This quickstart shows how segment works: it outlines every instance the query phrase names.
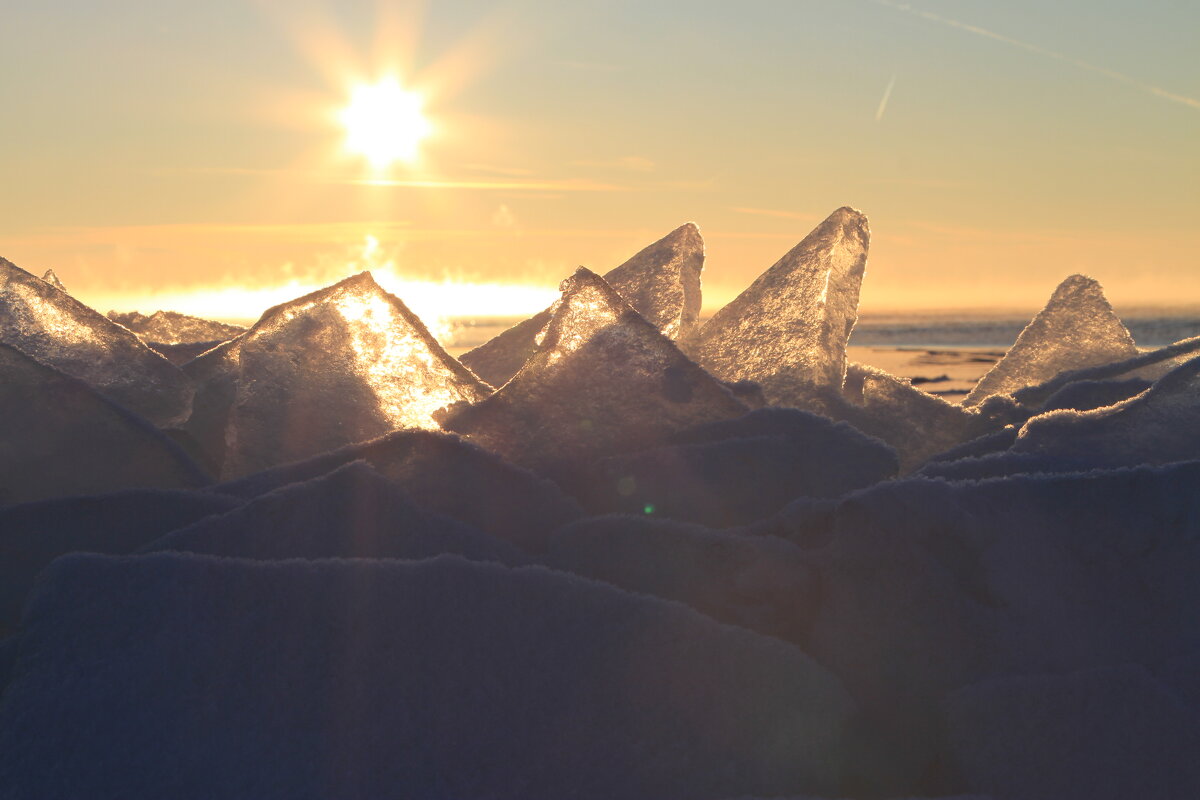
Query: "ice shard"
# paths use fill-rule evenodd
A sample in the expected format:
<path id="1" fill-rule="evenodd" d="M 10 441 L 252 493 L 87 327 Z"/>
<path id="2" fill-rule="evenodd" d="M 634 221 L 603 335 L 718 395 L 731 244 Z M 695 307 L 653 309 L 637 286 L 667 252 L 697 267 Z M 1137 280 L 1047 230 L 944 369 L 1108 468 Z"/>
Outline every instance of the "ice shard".
<path id="1" fill-rule="evenodd" d="M 678 348 L 623 300 L 603 279 L 583 267 L 562 284 L 563 294 L 547 326 L 539 349 L 516 376 L 490 397 L 475 406 L 451 410 L 443 424 L 516 463 L 540 471 L 577 458 L 599 456 L 665 443 L 666 436 L 694 425 L 744 415 L 748 410 L 728 389 L 681 353 Z"/>
<path id="2" fill-rule="evenodd" d="M 65 293 L 67 290 L 52 268 L 50 269 L 43 275 L 42 280 L 60 291 Z"/>
<path id="3" fill-rule="evenodd" d="M 147 347 L 132 333 L 45 281 L 0 258 L 0 341 L 21 351 L 38 361 L 86 382 L 102 394 L 163 428 L 178 424 L 188 417 L 191 408 L 192 388 L 187 378 L 177 367 Z"/>
<path id="4" fill-rule="evenodd" d="M 1061 372 L 1120 361 L 1138 355 L 1131 335 L 1112 309 L 1096 279 L 1076 274 L 1067 278 L 1058 286 L 1047 304 L 1021 333 L 1008 353 L 985 374 L 963 401 L 964 406 L 978 405 L 991 396 L 1007 394 L 1048 381 Z"/>
<path id="5" fill-rule="evenodd" d="M 191 362 L 185 369 L 198 382 L 196 411 L 187 430 L 220 466 L 221 477 L 228 479 L 308 457 L 352 443 L 369 440 L 403 427 L 436 428 L 432 413 L 455 402 L 477 403 L 491 390 L 443 350 L 416 316 L 398 299 L 381 289 L 366 271 L 334 285 L 270 309 L 246 333 Z"/>
<path id="6" fill-rule="evenodd" d="M 182 450 L 145 420 L 100 395 L 83 382 L 40 363 L 16 349 L 0 343 L 0 473 L 0 506 L 73 495 L 96 494 L 134 488 L 189 488 L 205 485 L 210 480 Z"/>
<path id="7" fill-rule="evenodd" d="M 123 313 L 111 311 L 107 315 L 109 319 L 131 330 L 145 342 L 152 346 L 156 344 L 171 345 L 223 342 L 244 333 L 246 328 L 173 312 L 160 310 L 149 316 L 134 312 Z"/>
<path id="8" fill-rule="evenodd" d="M 833 213 L 740 295 L 716 313 L 687 345 L 688 352 L 703 366 L 718 377 L 728 381 L 752 380 L 760 383 L 769 402 L 790 405 L 813 390 L 841 390 L 846 368 L 845 346 L 856 321 L 860 289 L 865 270 L 870 234 L 866 216 L 856 210 L 844 206 Z"/>
<path id="9" fill-rule="evenodd" d="M 686 223 L 642 250 L 624 263 L 605 274 L 604 278 L 616 292 L 648 321 L 670 339 L 684 339 L 693 332 L 699 315 L 701 303 L 701 274 L 704 258 L 704 245 L 697 225 Z M 494 386 L 501 386 L 515 374 L 537 349 L 536 337 L 550 320 L 552 312 L 548 309 L 507 330 L 491 340 L 462 356 L 461 361 Z"/>

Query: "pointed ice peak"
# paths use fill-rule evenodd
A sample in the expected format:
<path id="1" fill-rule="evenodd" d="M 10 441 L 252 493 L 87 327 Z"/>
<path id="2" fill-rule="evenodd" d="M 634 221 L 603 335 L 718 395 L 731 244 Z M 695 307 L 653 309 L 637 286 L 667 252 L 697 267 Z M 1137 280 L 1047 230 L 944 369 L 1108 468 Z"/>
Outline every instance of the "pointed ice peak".
<path id="1" fill-rule="evenodd" d="M 40 362 L 86 382 L 107 397 L 162 427 L 177 425 L 187 418 L 191 408 L 192 389 L 185 375 L 167 360 L 144 345 L 132 332 L 113 322 L 71 296 L 0 257 L 0 342 L 13 346 Z"/>
<path id="2" fill-rule="evenodd" d="M 173 345 L 220 342 L 233 338 L 245 332 L 246 328 L 169 311 L 158 310 L 148 317 L 138 312 L 123 312 L 109 311 L 107 318 L 131 330 L 143 341 L 153 345 Z"/>
<path id="3" fill-rule="evenodd" d="M 666 336 L 673 339 L 681 339 L 691 334 L 699 316 L 701 304 L 701 275 L 704 259 L 704 243 L 697 226 L 690 221 L 640 251 L 624 263 L 605 274 L 604 278 L 619 295 Z"/>
<path id="4" fill-rule="evenodd" d="M 701 305 L 701 274 L 704 258 L 704 244 L 697 225 L 688 222 L 646 247 L 604 276 L 605 281 L 627 302 L 662 333 L 672 339 L 682 339 L 694 333 Z M 507 330 L 488 342 L 462 356 L 462 362 L 491 384 L 499 386 L 508 381 L 534 353 L 538 346 L 538 337 L 550 320 L 551 308 Z"/>
<path id="5" fill-rule="evenodd" d="M 43 275 L 42 280 L 58 289 L 59 291 L 66 292 L 67 290 L 56 274 L 53 269 L 50 269 Z"/>
<path id="6" fill-rule="evenodd" d="M 401 427 L 437 428 L 432 413 L 450 404 L 478 402 L 491 390 L 445 351 L 415 314 L 365 272 L 270 309 L 247 332 L 190 363 L 187 370 L 198 382 L 197 412 L 188 428 L 221 466 L 221 477 L 231 478 L 384 435 Z"/>
<path id="7" fill-rule="evenodd" d="M 837 210 L 703 326 L 687 348 L 700 363 L 725 381 L 753 380 L 761 384 L 769 401 L 776 403 L 794 402 L 797 391 L 812 388 L 840 391 L 846 371 L 845 346 L 857 318 L 857 306 L 867 258 L 870 234 L 866 216 L 845 206 Z"/>
<path id="8" fill-rule="evenodd" d="M 466 435 L 516 463 L 538 469 L 551 469 L 558 463 L 663 443 L 670 434 L 695 425 L 740 416 L 748 410 L 728 389 L 681 353 L 678 348 L 623 300 L 612 287 L 594 273 L 582 267 L 562 284 L 563 296 L 554 307 L 539 348 L 520 371 L 496 393 L 476 406 L 454 410 L 445 421 L 446 428 Z"/>
<path id="9" fill-rule="evenodd" d="M 978 405 L 991 396 L 1012 393 L 1024 388 L 1046 382 L 1061 372 L 1115 362 L 1135 356 L 1137 352 L 1134 340 L 1105 297 L 1098 280 L 1075 273 L 1061 282 L 1046 305 L 1021 333 L 1008 353 L 985 374 L 963 402 L 964 407 Z"/>

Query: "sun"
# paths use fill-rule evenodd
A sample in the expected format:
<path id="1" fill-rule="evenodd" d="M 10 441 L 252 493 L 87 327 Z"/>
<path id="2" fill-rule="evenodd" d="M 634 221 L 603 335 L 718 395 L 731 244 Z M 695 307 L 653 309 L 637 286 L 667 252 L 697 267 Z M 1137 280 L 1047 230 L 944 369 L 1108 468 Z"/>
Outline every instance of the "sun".
<path id="1" fill-rule="evenodd" d="M 394 79 L 386 78 L 373 85 L 361 85 L 352 90 L 349 104 L 339 113 L 339 118 L 346 131 L 346 149 L 366 158 L 375 169 L 383 169 L 398 161 L 411 162 L 417 158 L 419 142 L 433 130 L 422 109 L 423 99 L 418 93 L 406 90 Z"/>

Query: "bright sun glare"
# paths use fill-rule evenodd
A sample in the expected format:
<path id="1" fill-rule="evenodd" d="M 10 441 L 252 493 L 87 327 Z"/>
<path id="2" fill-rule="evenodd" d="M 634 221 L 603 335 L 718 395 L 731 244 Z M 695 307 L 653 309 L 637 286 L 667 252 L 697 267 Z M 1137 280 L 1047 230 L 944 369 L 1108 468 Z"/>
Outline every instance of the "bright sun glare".
<path id="1" fill-rule="evenodd" d="M 416 159 L 419 142 L 431 132 L 431 125 L 422 113 L 422 99 L 419 94 L 403 89 L 395 79 L 387 78 L 374 85 L 361 85 L 353 90 L 349 104 L 340 112 L 340 119 L 347 132 L 346 146 L 349 151 L 362 155 L 377 169 L 382 169 L 397 161 L 411 162 Z"/>

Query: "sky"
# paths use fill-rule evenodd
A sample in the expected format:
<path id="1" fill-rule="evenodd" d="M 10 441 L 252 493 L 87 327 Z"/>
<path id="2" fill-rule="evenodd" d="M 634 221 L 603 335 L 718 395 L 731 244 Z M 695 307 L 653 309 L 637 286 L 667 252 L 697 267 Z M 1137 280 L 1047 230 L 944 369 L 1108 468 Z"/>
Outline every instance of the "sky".
<path id="1" fill-rule="evenodd" d="M 558 281 L 581 264 L 602 273 L 684 222 L 697 222 L 706 241 L 705 308 L 710 312 L 732 298 L 835 208 L 848 204 L 867 213 L 873 233 L 861 310 L 1038 309 L 1061 279 L 1077 271 L 1099 278 L 1116 307 L 1200 306 L 1200 4 L 1190 0 L 1007 0 L 755 0 L 673 3 L 638 0 L 377 2 L 290 0 L 41 0 L 35 4 L 2 0 L 6 46 L 0 49 L 0 255 L 38 275 L 52 267 L 73 294 L 103 311 L 166 308 L 234 319 L 367 268 L 414 307 L 468 315 L 527 314 L 552 301 Z M 387 78 L 418 94 L 430 129 L 414 159 L 379 168 L 349 149 L 340 114 L 357 88 Z"/>

